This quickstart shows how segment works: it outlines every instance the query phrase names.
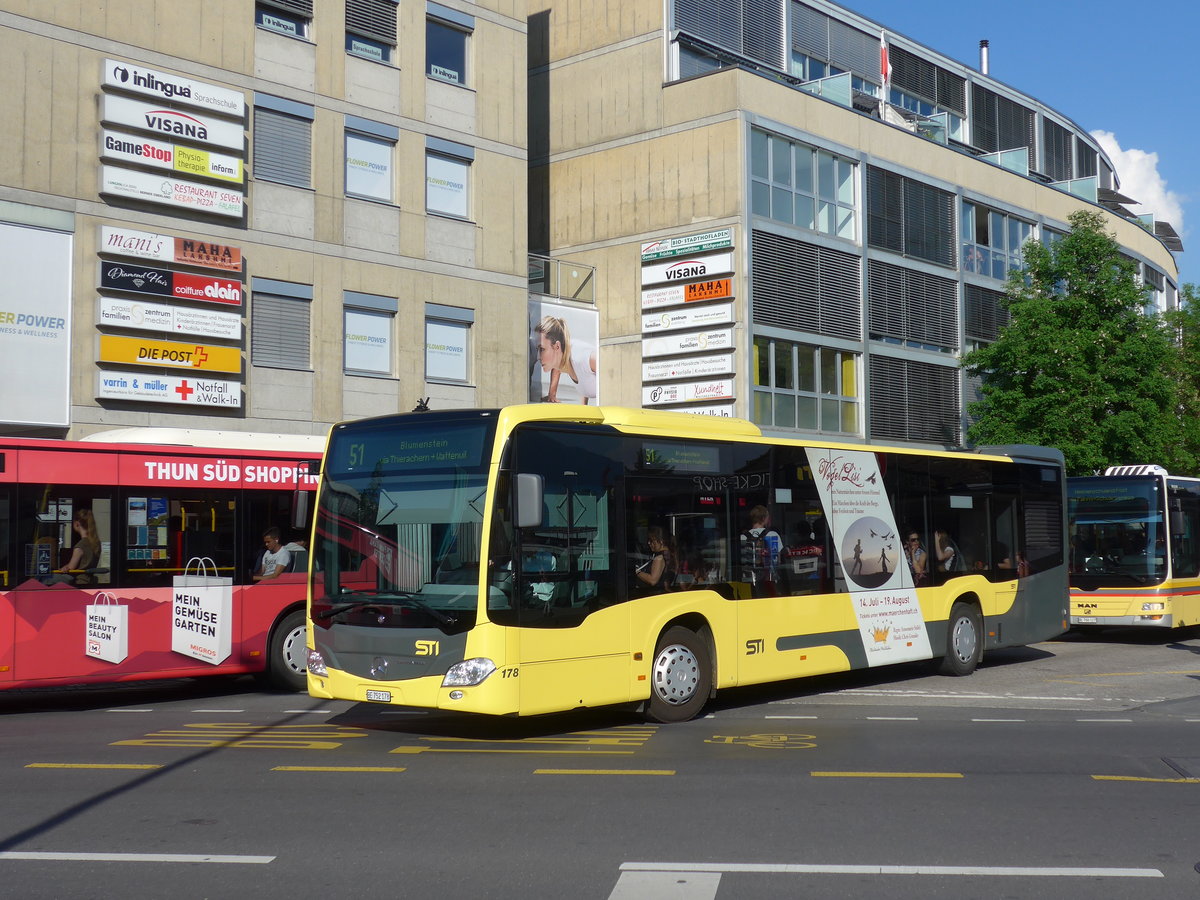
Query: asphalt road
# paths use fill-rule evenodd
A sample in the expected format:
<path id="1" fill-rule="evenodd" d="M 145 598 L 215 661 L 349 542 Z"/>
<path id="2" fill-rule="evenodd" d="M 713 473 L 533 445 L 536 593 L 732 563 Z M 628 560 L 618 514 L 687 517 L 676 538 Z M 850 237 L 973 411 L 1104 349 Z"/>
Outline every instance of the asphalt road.
<path id="1" fill-rule="evenodd" d="M 969 679 L 934 677 L 923 664 L 723 693 L 703 718 L 682 725 L 650 726 L 627 714 L 609 711 L 517 721 L 472 719 L 259 691 L 253 682 L 221 680 L 0 695 L 0 896 L 28 898 L 420 897 L 728 900 L 764 897 L 942 897 L 1195 898 L 1200 883 L 1200 635 L 1088 634 L 994 655 Z"/>

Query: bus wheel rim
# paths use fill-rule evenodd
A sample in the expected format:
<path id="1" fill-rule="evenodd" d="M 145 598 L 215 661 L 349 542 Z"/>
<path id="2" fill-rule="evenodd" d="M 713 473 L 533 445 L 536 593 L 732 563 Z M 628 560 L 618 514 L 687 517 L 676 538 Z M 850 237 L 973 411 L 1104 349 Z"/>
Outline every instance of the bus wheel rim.
<path id="1" fill-rule="evenodd" d="M 282 649 L 283 661 L 289 670 L 297 674 L 304 674 L 306 670 L 307 659 L 306 640 L 306 628 L 302 625 L 294 630 L 284 638 Z"/>
<path id="2" fill-rule="evenodd" d="M 687 647 L 681 644 L 672 644 L 660 649 L 654 663 L 653 672 L 653 689 L 657 697 L 670 705 L 681 705 L 689 701 L 695 694 L 699 684 L 699 663 L 694 653 Z"/>
<path id="3" fill-rule="evenodd" d="M 973 624 L 969 618 L 964 616 L 960 618 L 954 623 L 952 645 L 957 658 L 965 662 L 972 660 L 975 656 L 977 645 L 977 638 Z"/>

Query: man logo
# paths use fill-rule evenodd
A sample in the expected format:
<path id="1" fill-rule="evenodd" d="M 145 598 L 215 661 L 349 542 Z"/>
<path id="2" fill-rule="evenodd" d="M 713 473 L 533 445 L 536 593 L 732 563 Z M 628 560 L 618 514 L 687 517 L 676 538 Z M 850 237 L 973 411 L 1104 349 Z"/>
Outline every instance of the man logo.
<path id="1" fill-rule="evenodd" d="M 415 643 L 415 656 L 437 656 L 439 652 L 439 642 L 430 640 L 417 640 Z"/>

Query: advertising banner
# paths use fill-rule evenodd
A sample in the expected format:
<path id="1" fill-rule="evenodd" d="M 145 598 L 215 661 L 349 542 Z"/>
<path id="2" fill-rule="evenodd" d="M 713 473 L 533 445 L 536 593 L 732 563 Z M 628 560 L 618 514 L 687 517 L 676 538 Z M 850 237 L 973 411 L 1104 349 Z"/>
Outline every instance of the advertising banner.
<path id="1" fill-rule="evenodd" d="M 231 654 L 232 632 L 232 577 L 218 576 L 216 564 L 210 559 L 194 558 L 187 563 L 184 574 L 174 576 L 172 598 L 172 651 L 215 665 L 224 661 Z"/>
<path id="2" fill-rule="evenodd" d="M 848 587 L 869 667 L 931 657 L 932 653 L 902 535 L 895 520 L 874 452 L 811 448 L 806 451 Z"/>
<path id="3" fill-rule="evenodd" d="M 196 335 L 234 341 L 242 338 L 242 321 L 240 315 L 211 309 L 170 306 L 132 299 L 101 296 L 99 300 L 98 325 L 188 335 Z"/>
<path id="4" fill-rule="evenodd" d="M 530 402 L 600 403 L 599 385 L 601 380 L 598 313 L 595 309 L 584 309 L 546 302 L 532 302 L 529 307 L 530 323 Z"/>
<path id="5" fill-rule="evenodd" d="M 242 122 L 215 118 L 209 115 L 167 108 L 160 105 L 111 94 L 103 94 L 102 99 L 102 120 L 107 123 L 135 128 L 194 143 L 209 144 L 239 151 L 245 149 L 245 134 Z"/>
<path id="6" fill-rule="evenodd" d="M 238 408 L 242 406 L 241 384 L 237 381 L 189 376 L 156 375 L 148 376 L 143 373 L 107 370 L 97 373 L 95 397 L 99 399 L 132 400 L 190 405 Z"/>
<path id="7" fill-rule="evenodd" d="M 656 406 L 677 403 L 707 402 L 734 399 L 734 380 L 730 378 L 710 381 L 665 385 L 644 386 L 642 390 L 642 406 Z"/>
<path id="8" fill-rule="evenodd" d="M 652 337 L 643 339 L 643 357 L 655 357 L 687 353 L 728 351 L 734 348 L 734 330 L 729 328 L 693 333 L 672 334 Z"/>
<path id="9" fill-rule="evenodd" d="M 101 165 L 101 193 L 222 216 L 242 218 L 245 198 L 244 193 L 226 187 L 207 185 L 179 179 L 172 175 L 158 175 Z"/>
<path id="10" fill-rule="evenodd" d="M 242 368 L 241 348 L 177 342 L 162 341 L 146 338 L 101 334 L 99 338 L 99 350 L 98 361 L 111 363 L 183 368 L 207 371 L 240 373 Z"/>
<path id="11" fill-rule="evenodd" d="M 649 382 L 680 378 L 697 378 L 733 374 L 734 365 L 732 352 L 718 355 L 646 362 L 642 366 L 642 381 Z"/>
<path id="12" fill-rule="evenodd" d="M 128 607 L 121 604 L 110 592 L 100 592 L 95 595 L 93 603 L 86 606 L 86 626 L 85 655 L 111 663 L 116 664 L 123 662 L 128 654 Z"/>
<path id="13" fill-rule="evenodd" d="M 641 258 L 643 262 L 689 254 L 696 254 L 733 247 L 733 228 L 724 228 L 707 232 L 684 236 L 659 239 L 641 245 Z"/>
<path id="14" fill-rule="evenodd" d="M 71 372 L 71 286 L 73 238 L 72 234 L 0 223 L 0 269 L 4 274 L 4 289 L 0 293 L 0 382 L 6 386 L 0 393 L 0 422 L 23 425 L 66 427 L 69 423 L 69 388 Z"/>
<path id="15" fill-rule="evenodd" d="M 245 118 L 245 99 L 243 93 L 123 61 L 105 59 L 102 86 L 118 89 L 238 118 Z"/>
<path id="16" fill-rule="evenodd" d="M 176 145 L 155 139 L 122 134 L 105 129 L 101 133 L 100 152 L 101 158 L 132 163 L 206 177 L 241 183 L 243 179 L 243 163 L 240 158 L 207 150 Z"/>
<path id="17" fill-rule="evenodd" d="M 727 274 L 733 272 L 733 255 L 730 251 L 701 257 L 689 257 L 641 266 L 641 285 L 646 286 L 666 282 L 682 282 L 697 279 L 705 279 L 715 275 Z"/>
<path id="18" fill-rule="evenodd" d="M 674 306 L 708 300 L 722 299 L 732 297 L 732 278 L 718 278 L 712 280 L 644 289 L 641 293 L 641 309 L 646 310 Z"/>
<path id="19" fill-rule="evenodd" d="M 99 282 L 101 289 L 144 294 L 236 306 L 241 306 L 243 297 L 243 283 L 239 280 L 179 272 L 153 267 L 141 266 L 102 261 L 100 265 Z"/>
<path id="20" fill-rule="evenodd" d="M 731 324 L 735 321 L 733 303 L 716 304 L 661 312 L 645 313 L 642 317 L 642 333 L 654 333 L 685 329 L 691 329 Z"/>
<path id="21" fill-rule="evenodd" d="M 240 272 L 242 268 L 242 255 L 239 247 L 219 244 L 196 237 L 169 236 L 125 228 L 101 226 L 99 253 L 131 257 L 167 263 L 177 263 L 198 267 Z"/>

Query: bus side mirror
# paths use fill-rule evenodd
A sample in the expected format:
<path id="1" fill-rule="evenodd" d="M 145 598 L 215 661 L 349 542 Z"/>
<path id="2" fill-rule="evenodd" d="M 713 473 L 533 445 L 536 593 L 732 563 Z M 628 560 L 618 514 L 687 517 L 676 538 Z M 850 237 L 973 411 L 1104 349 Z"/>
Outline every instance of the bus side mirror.
<path id="1" fill-rule="evenodd" d="M 293 493 L 291 507 L 291 525 L 292 529 L 308 531 L 308 514 L 311 492 L 297 488 Z"/>
<path id="2" fill-rule="evenodd" d="M 543 490 L 543 480 L 541 475 L 520 473 L 515 476 L 516 480 L 516 494 L 515 527 L 520 528 L 534 527 L 542 524 Z"/>

